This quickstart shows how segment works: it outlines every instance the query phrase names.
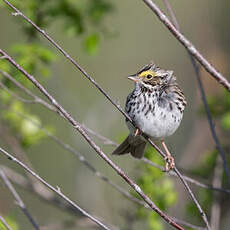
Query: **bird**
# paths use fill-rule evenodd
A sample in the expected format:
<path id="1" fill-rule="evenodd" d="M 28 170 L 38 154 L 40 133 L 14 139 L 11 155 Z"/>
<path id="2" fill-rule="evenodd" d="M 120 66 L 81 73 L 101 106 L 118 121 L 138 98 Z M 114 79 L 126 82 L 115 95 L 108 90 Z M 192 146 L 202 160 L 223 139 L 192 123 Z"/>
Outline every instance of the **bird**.
<path id="1" fill-rule="evenodd" d="M 141 68 L 137 73 L 128 76 L 128 79 L 133 81 L 135 85 L 134 89 L 127 97 L 125 108 L 126 112 L 131 119 L 133 124 L 126 118 L 126 123 L 130 132 L 129 136 L 111 153 L 114 155 L 121 155 L 129 153 L 136 158 L 143 158 L 144 152 L 147 142 L 143 136 L 148 137 L 154 141 L 160 141 L 165 152 L 165 159 L 166 163 L 165 170 L 168 171 L 174 168 L 175 166 L 174 158 L 169 151 L 165 143 L 165 138 L 172 135 L 180 125 L 187 102 L 183 92 L 178 85 L 173 70 L 164 70 L 152 62 Z"/>

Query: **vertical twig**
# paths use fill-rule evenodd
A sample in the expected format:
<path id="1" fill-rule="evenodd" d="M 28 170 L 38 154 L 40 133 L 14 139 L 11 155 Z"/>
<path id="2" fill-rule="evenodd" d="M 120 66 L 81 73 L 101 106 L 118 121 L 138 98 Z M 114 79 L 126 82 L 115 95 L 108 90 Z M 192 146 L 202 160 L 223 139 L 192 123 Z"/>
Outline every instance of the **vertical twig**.
<path id="1" fill-rule="evenodd" d="M 204 105 L 205 111 L 207 116 L 211 134 L 215 143 L 217 151 L 218 151 L 222 159 L 225 173 L 227 177 L 228 181 L 229 185 L 230 183 L 230 174 L 228 166 L 226 157 L 222 147 L 221 146 L 219 139 L 216 133 L 215 128 L 210 110 L 208 104 L 205 92 L 201 78 L 199 72 L 199 70 L 195 61 L 192 57 L 190 57 L 196 73 L 196 77 L 198 82 L 198 84 L 200 91 L 202 100 Z"/>
<path id="2" fill-rule="evenodd" d="M 8 179 L 7 177 L 1 168 L 0 166 L 0 176 L 7 187 L 14 197 L 16 201 L 16 203 L 21 209 L 30 222 L 34 228 L 34 229 L 38 230 L 40 229 L 38 225 L 26 207 L 23 201 L 20 197 L 18 193 L 16 191 L 11 183 Z"/>
<path id="3" fill-rule="evenodd" d="M 221 210 L 221 196 L 220 194 L 213 191 L 213 202 L 211 210 L 211 217 L 210 219 L 211 229 L 216 230 L 220 229 L 219 226 L 220 226 Z M 223 169 L 221 160 L 220 155 L 218 155 L 216 161 L 215 169 L 214 170 L 213 181 L 212 185 L 216 187 L 221 188 L 222 182 Z"/>

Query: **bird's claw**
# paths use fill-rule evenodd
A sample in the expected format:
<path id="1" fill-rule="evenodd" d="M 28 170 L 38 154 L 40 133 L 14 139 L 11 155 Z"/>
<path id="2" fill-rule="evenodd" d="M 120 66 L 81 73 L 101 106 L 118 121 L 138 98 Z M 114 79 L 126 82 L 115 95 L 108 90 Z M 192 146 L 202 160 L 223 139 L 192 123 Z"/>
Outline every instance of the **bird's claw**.
<path id="1" fill-rule="evenodd" d="M 136 136 L 141 134 L 141 133 L 140 129 L 137 128 L 135 132 L 134 137 L 136 137 Z"/>
<path id="2" fill-rule="evenodd" d="M 175 162 L 173 157 L 171 156 L 165 156 L 164 160 L 166 161 L 165 171 L 168 172 L 172 169 L 176 168 L 175 167 Z"/>

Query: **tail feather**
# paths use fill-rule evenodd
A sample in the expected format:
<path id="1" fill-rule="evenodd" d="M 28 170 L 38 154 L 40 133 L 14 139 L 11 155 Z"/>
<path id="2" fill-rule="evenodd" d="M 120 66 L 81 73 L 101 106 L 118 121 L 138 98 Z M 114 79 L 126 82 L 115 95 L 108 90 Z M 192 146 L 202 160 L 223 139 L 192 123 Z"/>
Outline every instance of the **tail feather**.
<path id="1" fill-rule="evenodd" d="M 129 153 L 131 153 L 132 156 L 136 158 L 141 158 L 143 157 L 146 144 L 146 142 L 140 138 L 139 137 L 135 137 L 130 135 L 114 150 L 112 154 L 115 155 L 121 155 Z"/>
<path id="2" fill-rule="evenodd" d="M 125 154 L 130 153 L 131 149 L 131 146 L 129 142 L 129 135 L 112 153 L 114 155 L 121 155 Z"/>

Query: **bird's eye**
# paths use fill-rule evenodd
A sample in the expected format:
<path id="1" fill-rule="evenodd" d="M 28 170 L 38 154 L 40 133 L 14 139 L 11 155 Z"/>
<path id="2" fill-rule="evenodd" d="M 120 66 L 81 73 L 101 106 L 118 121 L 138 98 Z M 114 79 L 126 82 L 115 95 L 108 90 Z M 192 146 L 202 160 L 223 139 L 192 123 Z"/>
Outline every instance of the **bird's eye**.
<path id="1" fill-rule="evenodd" d="M 149 80 L 152 79 L 153 76 L 149 74 L 145 77 Z"/>

